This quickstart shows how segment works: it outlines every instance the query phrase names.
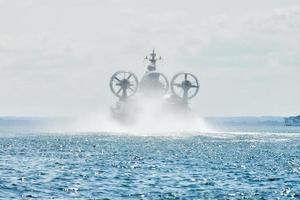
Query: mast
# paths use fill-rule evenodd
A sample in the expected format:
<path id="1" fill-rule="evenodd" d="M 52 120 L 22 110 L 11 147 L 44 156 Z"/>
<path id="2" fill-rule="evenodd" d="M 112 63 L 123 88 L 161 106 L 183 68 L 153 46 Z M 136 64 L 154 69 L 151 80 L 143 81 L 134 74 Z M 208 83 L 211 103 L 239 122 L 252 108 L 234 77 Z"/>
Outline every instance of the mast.
<path id="1" fill-rule="evenodd" d="M 161 55 L 159 58 L 156 58 L 157 53 L 156 55 L 154 47 L 152 53 L 150 53 L 150 55 L 149 59 L 147 55 L 146 57 L 144 58 L 150 62 L 150 63 L 147 68 L 149 72 L 150 71 L 155 71 L 156 69 L 156 63 L 157 61 L 162 59 Z"/>

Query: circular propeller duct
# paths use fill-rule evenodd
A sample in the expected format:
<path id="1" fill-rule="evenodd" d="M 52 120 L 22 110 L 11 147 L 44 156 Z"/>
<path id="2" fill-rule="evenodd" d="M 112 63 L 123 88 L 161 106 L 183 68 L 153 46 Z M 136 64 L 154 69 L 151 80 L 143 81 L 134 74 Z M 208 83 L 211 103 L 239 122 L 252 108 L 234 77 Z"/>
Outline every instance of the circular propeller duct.
<path id="1" fill-rule="evenodd" d="M 134 73 L 123 71 L 119 71 L 112 75 L 112 76 L 110 80 L 110 88 L 114 95 L 122 99 L 125 99 L 135 94 L 138 88 L 138 79 Z"/>
<path id="2" fill-rule="evenodd" d="M 157 72 L 150 72 L 143 76 L 141 83 L 141 90 L 146 92 L 150 91 L 151 92 L 160 92 L 163 94 L 167 93 L 169 89 L 169 82 L 167 78 L 164 74 Z"/>
<path id="3" fill-rule="evenodd" d="M 171 83 L 171 89 L 173 94 L 178 97 L 184 99 L 182 100 L 187 100 L 191 99 L 196 96 L 199 90 L 199 83 L 197 77 L 190 73 L 178 73 L 172 78 Z"/>

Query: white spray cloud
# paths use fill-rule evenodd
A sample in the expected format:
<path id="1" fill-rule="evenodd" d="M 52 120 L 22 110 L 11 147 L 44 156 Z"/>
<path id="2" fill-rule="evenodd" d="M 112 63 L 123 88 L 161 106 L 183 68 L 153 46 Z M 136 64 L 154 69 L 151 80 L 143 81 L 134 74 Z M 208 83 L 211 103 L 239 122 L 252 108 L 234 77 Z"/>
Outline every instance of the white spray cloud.
<path id="1" fill-rule="evenodd" d="M 213 132 L 213 129 L 206 123 L 202 117 L 191 111 L 178 110 L 168 104 L 166 99 L 154 99 L 142 97 L 127 103 L 127 120 L 121 119 L 117 114 L 117 117 L 113 117 L 112 112 L 97 113 L 96 115 L 82 116 L 65 129 L 69 132 L 73 130 L 77 132 L 91 132 L 103 134 L 122 134 L 140 136 L 180 136 L 203 135 L 209 134 Z"/>

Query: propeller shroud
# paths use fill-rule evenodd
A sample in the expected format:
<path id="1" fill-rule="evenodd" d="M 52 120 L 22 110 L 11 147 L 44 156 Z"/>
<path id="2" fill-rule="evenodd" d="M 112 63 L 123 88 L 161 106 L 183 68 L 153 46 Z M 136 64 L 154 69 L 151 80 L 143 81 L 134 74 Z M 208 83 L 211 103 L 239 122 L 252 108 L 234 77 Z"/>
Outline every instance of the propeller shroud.
<path id="1" fill-rule="evenodd" d="M 195 75 L 194 75 L 190 73 L 178 73 L 172 78 L 171 83 L 171 90 L 173 94 L 173 95 L 186 101 L 196 96 L 199 90 L 200 84 L 199 86 L 199 82 Z"/>
<path id="2" fill-rule="evenodd" d="M 169 81 L 167 77 L 162 73 L 158 72 L 148 72 L 148 73 L 144 75 L 141 81 L 141 90 L 149 90 L 149 89 L 153 91 L 162 91 L 162 94 L 166 94 L 168 92 L 169 88 Z"/>
<path id="3" fill-rule="evenodd" d="M 110 80 L 110 88 L 113 94 L 121 99 L 125 99 L 129 97 L 130 97 L 136 93 L 138 88 L 139 82 L 137 77 L 134 73 L 126 71 L 117 71 L 117 72 L 113 74 Z"/>

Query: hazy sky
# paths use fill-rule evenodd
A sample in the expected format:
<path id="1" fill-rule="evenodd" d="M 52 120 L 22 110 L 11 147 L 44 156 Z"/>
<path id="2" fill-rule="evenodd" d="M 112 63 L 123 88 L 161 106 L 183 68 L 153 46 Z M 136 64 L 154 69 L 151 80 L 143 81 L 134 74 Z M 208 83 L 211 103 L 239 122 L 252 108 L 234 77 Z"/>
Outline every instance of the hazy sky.
<path id="1" fill-rule="evenodd" d="M 116 70 L 123 69 L 134 71 L 141 79 L 146 63 L 142 60 L 154 46 L 164 59 L 158 68 L 171 79 L 176 72 L 183 71 L 192 72 L 199 78 L 201 86 L 199 95 L 191 101 L 191 106 L 204 116 L 263 115 L 294 115 L 300 113 L 300 0 L 254 0 L 250 1 L 232 0 L 223 1 L 217 0 L 179 0 L 46 0 L 0 0 L 0 115 L 36 115 L 41 116 L 74 115 L 105 111 L 116 100 L 109 90 L 108 83 L 110 77 Z"/>

